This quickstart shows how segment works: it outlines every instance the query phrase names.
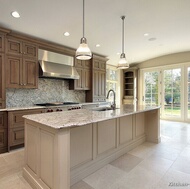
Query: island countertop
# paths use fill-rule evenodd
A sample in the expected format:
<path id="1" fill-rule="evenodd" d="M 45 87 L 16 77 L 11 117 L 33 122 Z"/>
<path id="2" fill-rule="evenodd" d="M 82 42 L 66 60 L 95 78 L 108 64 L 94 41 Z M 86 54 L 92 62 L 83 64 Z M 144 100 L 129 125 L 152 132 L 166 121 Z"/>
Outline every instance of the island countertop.
<path id="1" fill-rule="evenodd" d="M 122 105 L 121 107 L 115 110 L 101 111 L 96 111 L 85 109 L 76 110 L 59 112 L 45 113 L 40 114 L 28 115 L 22 116 L 27 119 L 35 122 L 40 123 L 53 128 L 58 129 L 69 127 L 73 127 L 80 126 L 88 124 L 115 118 L 124 116 L 138 113 L 152 110 L 161 108 L 158 106 L 154 106 L 134 105 Z"/>

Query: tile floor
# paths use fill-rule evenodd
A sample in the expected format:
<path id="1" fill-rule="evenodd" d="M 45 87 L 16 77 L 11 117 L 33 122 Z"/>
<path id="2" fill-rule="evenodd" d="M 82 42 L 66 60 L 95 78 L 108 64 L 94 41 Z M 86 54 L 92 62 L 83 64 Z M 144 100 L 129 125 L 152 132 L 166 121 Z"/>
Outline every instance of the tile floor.
<path id="1" fill-rule="evenodd" d="M 150 143 L 146 142 L 109 164 L 97 171 L 71 187 L 71 189 L 170 189 L 186 189 L 190 188 L 190 124 L 166 121 L 161 121 L 161 132 L 162 142 L 159 144 Z M 0 189 L 32 189 L 22 176 L 22 169 L 24 156 L 23 149 L 19 149 L 10 153 L 0 154 Z"/>

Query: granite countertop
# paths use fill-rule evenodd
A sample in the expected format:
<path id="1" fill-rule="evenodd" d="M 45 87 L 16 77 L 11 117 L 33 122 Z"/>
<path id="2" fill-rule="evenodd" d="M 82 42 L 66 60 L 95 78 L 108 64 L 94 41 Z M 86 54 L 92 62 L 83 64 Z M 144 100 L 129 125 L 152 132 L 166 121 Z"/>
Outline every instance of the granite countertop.
<path id="1" fill-rule="evenodd" d="M 115 118 L 133 114 L 147 111 L 161 108 L 157 106 L 129 105 L 123 105 L 118 109 L 114 110 L 102 111 L 96 111 L 85 109 L 81 109 L 69 111 L 59 112 L 45 113 L 32 115 L 28 115 L 22 116 L 25 118 L 48 126 L 57 129 L 65 128 L 70 127 L 80 126 L 101 121 Z"/>

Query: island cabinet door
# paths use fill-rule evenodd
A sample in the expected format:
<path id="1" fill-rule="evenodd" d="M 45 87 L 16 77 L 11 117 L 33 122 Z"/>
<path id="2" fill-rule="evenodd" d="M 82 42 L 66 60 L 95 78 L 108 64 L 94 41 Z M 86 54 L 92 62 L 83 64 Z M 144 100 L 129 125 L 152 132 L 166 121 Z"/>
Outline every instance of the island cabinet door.
<path id="1" fill-rule="evenodd" d="M 117 139 L 116 135 L 117 129 L 117 123 L 116 119 L 112 119 L 110 120 L 102 121 L 97 123 L 97 155 L 102 155 L 109 151 L 110 151 L 116 148 L 117 147 L 117 143 L 116 139 Z"/>
<path id="2" fill-rule="evenodd" d="M 92 154 L 93 146 L 92 148 L 93 135 L 92 124 L 88 124 L 85 126 L 72 128 L 70 134 L 71 155 L 71 168 L 75 167 L 78 165 L 80 165 L 92 160 L 93 156 Z"/>
<path id="3" fill-rule="evenodd" d="M 145 113 L 139 113 L 135 115 L 136 119 L 135 135 L 135 137 L 140 137 L 145 134 L 145 123 L 144 125 L 145 121 Z"/>
<path id="4" fill-rule="evenodd" d="M 129 116 L 120 117 L 119 120 L 119 145 L 125 144 L 132 141 L 133 139 L 133 129 L 134 131 L 133 126 L 134 128 L 133 123 L 133 115 L 127 115 Z"/>

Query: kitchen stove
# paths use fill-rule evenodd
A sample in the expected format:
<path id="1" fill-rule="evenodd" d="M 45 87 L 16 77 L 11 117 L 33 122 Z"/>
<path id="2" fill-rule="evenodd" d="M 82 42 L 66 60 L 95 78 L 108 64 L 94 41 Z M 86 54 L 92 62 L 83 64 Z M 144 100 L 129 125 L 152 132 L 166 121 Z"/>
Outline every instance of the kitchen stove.
<path id="1" fill-rule="evenodd" d="M 79 103 L 75 102 L 57 102 L 53 103 L 42 103 L 36 104 L 34 105 L 40 106 L 44 106 L 46 108 L 45 111 L 46 112 L 55 112 L 66 111 L 70 110 L 81 109 L 82 107 Z"/>

